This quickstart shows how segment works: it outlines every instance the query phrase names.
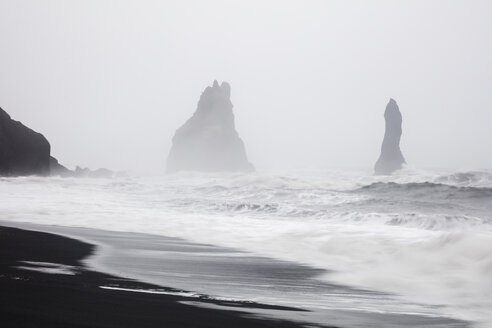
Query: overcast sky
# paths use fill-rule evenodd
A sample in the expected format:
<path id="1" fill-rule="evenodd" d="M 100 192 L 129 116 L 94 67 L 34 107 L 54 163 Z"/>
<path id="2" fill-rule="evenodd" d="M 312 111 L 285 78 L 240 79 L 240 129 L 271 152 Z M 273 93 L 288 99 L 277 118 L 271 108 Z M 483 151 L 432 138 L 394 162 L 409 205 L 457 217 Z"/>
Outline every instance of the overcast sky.
<path id="1" fill-rule="evenodd" d="M 65 164 L 118 169 L 163 171 L 174 132 L 194 111 L 201 92 L 215 80 L 230 82 L 238 132 L 244 141 L 250 160 L 260 169 L 299 167 L 338 168 L 345 167 L 371 169 L 378 157 L 384 130 L 383 112 L 390 96 L 397 101 L 403 116 L 402 150 L 410 165 L 417 168 L 492 168 L 492 1 L 431 1 L 313 1 L 259 0 L 96 1 L 0 0 L 0 106 L 13 117 L 46 136 L 52 145 L 52 154 Z"/>

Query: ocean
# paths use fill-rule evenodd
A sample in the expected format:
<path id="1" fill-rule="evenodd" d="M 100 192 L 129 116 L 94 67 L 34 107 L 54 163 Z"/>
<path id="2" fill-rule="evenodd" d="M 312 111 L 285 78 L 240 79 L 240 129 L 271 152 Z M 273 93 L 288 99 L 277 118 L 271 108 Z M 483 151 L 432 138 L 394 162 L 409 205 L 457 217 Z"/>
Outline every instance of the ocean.
<path id="1" fill-rule="evenodd" d="M 244 288 L 225 288 L 219 284 L 201 284 L 183 278 L 166 281 L 196 292 L 222 297 L 330 310 L 342 309 L 376 313 L 412 314 L 452 318 L 471 322 L 478 327 L 492 327 L 492 171 L 421 171 L 405 169 L 390 177 L 374 176 L 365 172 L 303 171 L 217 174 L 185 173 L 157 176 L 129 176 L 110 179 L 50 178 L 29 177 L 0 179 L 0 219 L 6 222 L 22 222 L 69 227 L 78 227 L 153 235 L 142 242 L 154 243 L 159 236 L 176 238 L 229 250 L 222 255 L 232 259 L 248 256 L 278 261 L 284 265 L 289 284 L 276 289 L 264 282 L 242 284 Z M 288 263 L 310 268 L 307 272 L 319 283 L 308 286 L 295 285 L 295 281 L 304 279 L 290 274 Z M 142 269 L 137 276 L 146 278 Z M 331 290 L 327 286 L 344 286 Z M 252 272 L 251 277 L 259 276 L 257 272 Z"/>

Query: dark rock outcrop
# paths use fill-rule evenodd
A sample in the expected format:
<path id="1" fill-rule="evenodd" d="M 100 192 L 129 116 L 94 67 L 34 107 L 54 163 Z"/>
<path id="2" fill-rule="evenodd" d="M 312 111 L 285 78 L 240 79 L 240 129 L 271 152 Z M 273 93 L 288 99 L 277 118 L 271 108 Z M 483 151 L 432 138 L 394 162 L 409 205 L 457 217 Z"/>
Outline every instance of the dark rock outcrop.
<path id="1" fill-rule="evenodd" d="M 47 139 L 43 135 L 32 130 L 21 123 L 13 120 L 4 110 L 0 108 L 0 176 L 14 176 L 37 175 L 46 176 L 50 174 L 50 145 Z"/>
<path id="2" fill-rule="evenodd" d="M 92 170 L 88 168 L 82 168 L 77 166 L 75 170 L 71 170 L 58 163 L 55 157 L 51 157 L 51 175 L 54 176 L 66 177 L 87 178 L 113 178 L 116 174 L 110 170 L 103 168 Z"/>
<path id="3" fill-rule="evenodd" d="M 182 170 L 189 170 L 210 172 L 229 171 L 253 171 L 254 167 L 248 160 L 243 142 L 236 131 L 232 103 L 230 99 L 230 85 L 225 81 L 219 86 L 218 82 L 214 80 L 213 87 L 207 87 L 201 95 L 196 111 L 190 119 L 181 127 L 177 130 L 173 139 L 173 144 L 167 162 L 167 172 L 174 172 Z"/>
<path id="4" fill-rule="evenodd" d="M 5 111 L 0 108 L 0 176 L 25 176 L 29 175 L 71 177 L 110 178 L 115 175 L 112 171 L 105 169 L 89 170 L 91 169 L 77 167 L 76 170 L 71 170 L 60 164 L 56 158 L 50 156 L 50 145 L 47 139 L 43 135 L 32 130 L 21 123 L 13 120 Z"/>
<path id="5" fill-rule="evenodd" d="M 402 168 L 403 164 L 407 164 L 400 149 L 400 140 L 402 132 L 402 116 L 399 110 L 399 108 L 395 100 L 390 99 L 385 111 L 384 118 L 385 116 L 385 133 L 381 149 L 381 154 L 375 165 L 375 175 L 390 175 L 395 171 Z"/>
<path id="6" fill-rule="evenodd" d="M 64 166 L 60 164 L 56 158 L 52 157 L 50 157 L 50 167 L 51 175 L 53 176 L 70 177 L 74 176 L 74 171 L 70 170 Z"/>

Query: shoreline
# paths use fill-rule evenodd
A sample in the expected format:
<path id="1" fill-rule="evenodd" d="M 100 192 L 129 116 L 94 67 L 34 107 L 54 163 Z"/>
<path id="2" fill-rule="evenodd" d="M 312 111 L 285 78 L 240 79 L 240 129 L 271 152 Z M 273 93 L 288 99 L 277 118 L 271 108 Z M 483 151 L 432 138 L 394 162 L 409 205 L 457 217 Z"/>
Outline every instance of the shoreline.
<path id="1" fill-rule="evenodd" d="M 323 283 L 314 278 L 321 270 L 268 258 L 257 257 L 247 253 L 211 245 L 199 244 L 176 238 L 129 232 L 115 232 L 103 230 L 28 223 L 0 221 L 0 226 L 24 231 L 63 238 L 91 246 L 91 251 L 79 260 L 85 271 L 114 279 L 105 286 L 100 278 L 97 287 L 103 286 L 106 292 L 122 294 L 142 294 L 138 298 L 161 297 L 169 301 L 196 308 L 203 308 L 217 312 L 219 317 L 224 313 L 241 318 L 255 318 L 262 323 L 247 323 L 247 327 L 263 327 L 264 321 L 283 327 L 328 327 L 360 327 L 373 326 L 388 328 L 410 327 L 457 328 L 470 327 L 470 323 L 445 317 L 424 316 L 417 314 L 386 312 L 384 303 L 391 301 L 391 295 Z M 312 308 L 305 299 L 298 299 L 299 294 L 307 293 L 320 304 L 331 302 L 344 294 L 350 296 L 342 302 L 354 302 L 351 308 Z M 246 297 L 214 297 L 225 296 L 213 288 L 218 284 L 223 286 L 223 291 L 235 291 L 242 286 L 256 293 L 261 291 L 260 284 L 272 285 L 261 290 L 270 298 Z M 359 301 L 361 296 L 378 311 L 367 312 Z M 43 274 L 61 283 L 68 276 Z M 279 302 L 277 298 L 279 291 L 286 302 Z M 160 279 L 153 279 L 152 272 L 157 272 Z M 35 272 L 29 269 L 24 274 Z M 211 273 L 210 267 L 216 268 Z M 210 281 L 211 276 L 217 281 Z"/>
<path id="2" fill-rule="evenodd" d="M 0 283 L 2 294 L 0 305 L 0 316 L 4 327 L 177 327 L 303 327 L 302 323 L 264 317 L 252 316 L 250 312 L 242 309 L 252 309 L 294 311 L 298 309 L 260 304 L 223 301 L 184 296 L 185 291 L 162 287 L 91 270 L 82 262 L 95 252 L 96 246 L 74 239 L 50 233 L 0 226 Z M 137 290 L 159 290 L 165 292 L 160 294 L 133 292 Z M 101 288 L 101 286 L 117 286 L 123 290 Z M 190 306 L 197 301 L 210 306 Z M 210 307 L 228 306 L 228 310 L 221 310 Z"/>

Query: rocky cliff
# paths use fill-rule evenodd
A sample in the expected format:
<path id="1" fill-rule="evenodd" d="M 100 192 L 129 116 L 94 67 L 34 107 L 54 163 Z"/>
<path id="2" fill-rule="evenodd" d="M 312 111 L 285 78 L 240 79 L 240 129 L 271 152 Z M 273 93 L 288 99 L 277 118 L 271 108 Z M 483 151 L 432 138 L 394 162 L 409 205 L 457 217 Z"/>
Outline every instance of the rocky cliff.
<path id="1" fill-rule="evenodd" d="M 50 145 L 46 138 L 41 134 L 34 131 L 17 121 L 12 120 L 10 116 L 0 107 L 0 176 L 14 176 L 37 175 L 45 176 L 50 174 Z"/>
<path id="2" fill-rule="evenodd" d="M 77 167 L 76 170 L 71 170 L 60 164 L 56 158 L 50 156 L 50 145 L 47 139 L 43 135 L 32 130 L 21 123 L 13 120 L 5 111 L 0 108 L 0 176 L 25 176 L 29 175 L 71 177 L 110 178 L 115 174 L 111 171 L 106 169 L 91 170 L 87 168 L 83 168 Z"/>
<path id="3" fill-rule="evenodd" d="M 244 145 L 236 130 L 232 103 L 230 99 L 231 92 L 230 85 L 224 81 L 220 86 L 216 80 L 212 86 L 207 87 L 201 95 L 196 111 L 190 119 L 176 131 L 167 163 L 167 172 L 173 172 L 183 170 L 189 170 L 210 172 L 225 171 L 254 171 L 253 165 L 248 161 Z"/>
<path id="4" fill-rule="evenodd" d="M 403 164 L 407 164 L 400 149 L 400 140 L 402 132 L 402 116 L 395 100 L 391 99 L 388 103 L 384 114 L 385 122 L 385 133 L 381 149 L 381 154 L 375 165 L 375 174 L 380 175 L 390 175 L 395 171 L 402 168 Z"/>

